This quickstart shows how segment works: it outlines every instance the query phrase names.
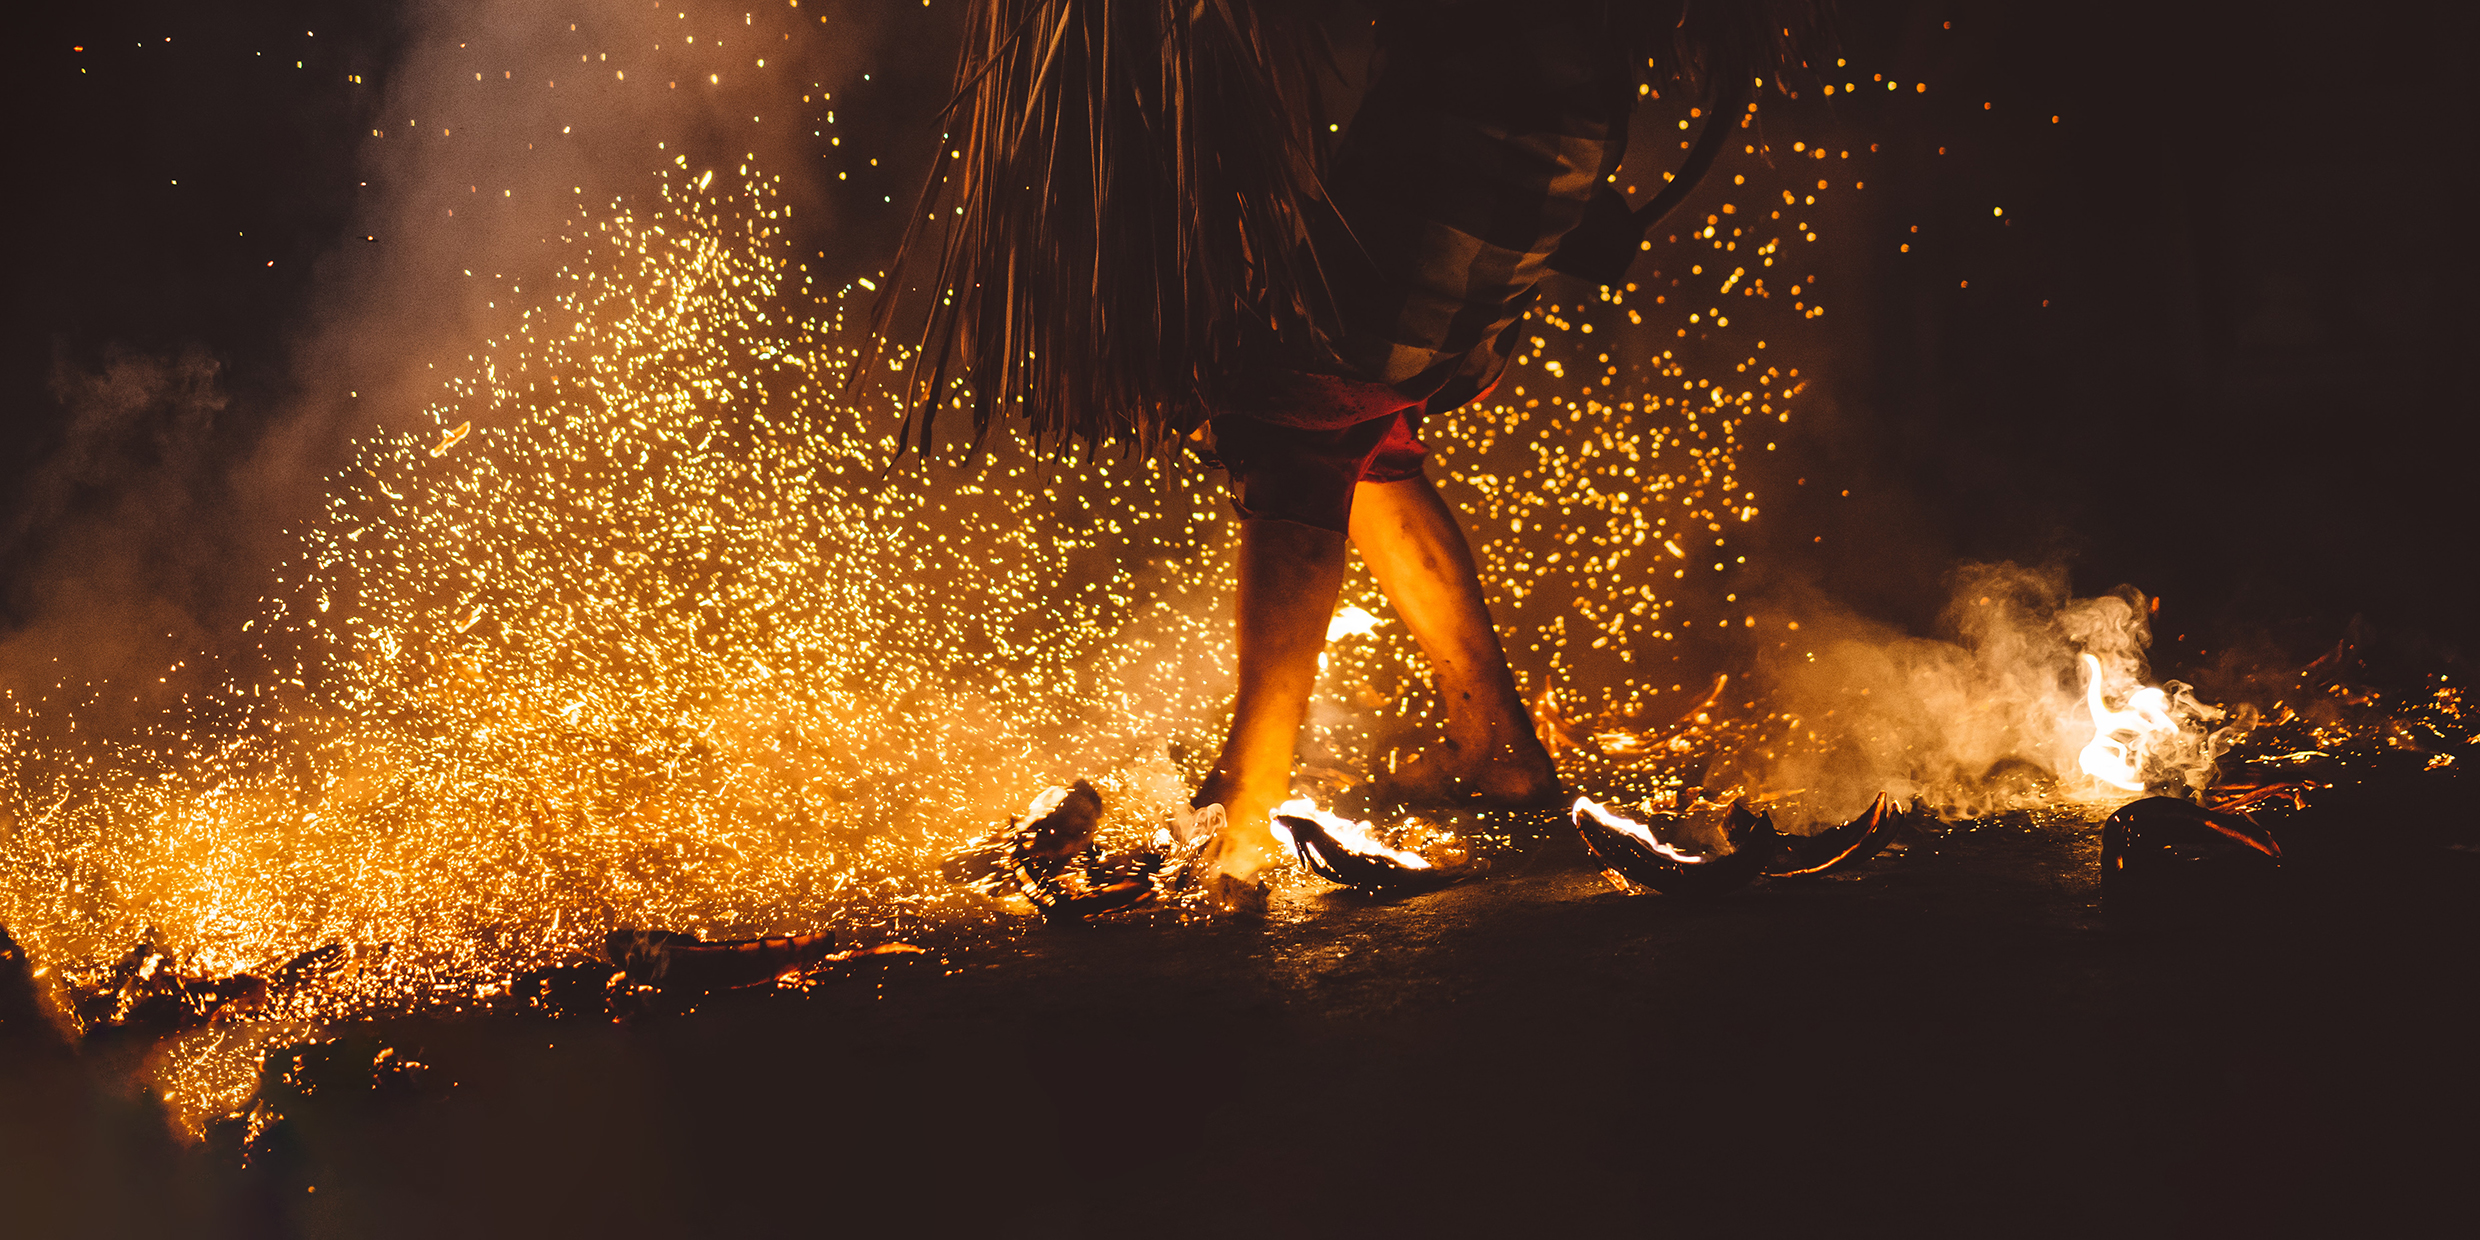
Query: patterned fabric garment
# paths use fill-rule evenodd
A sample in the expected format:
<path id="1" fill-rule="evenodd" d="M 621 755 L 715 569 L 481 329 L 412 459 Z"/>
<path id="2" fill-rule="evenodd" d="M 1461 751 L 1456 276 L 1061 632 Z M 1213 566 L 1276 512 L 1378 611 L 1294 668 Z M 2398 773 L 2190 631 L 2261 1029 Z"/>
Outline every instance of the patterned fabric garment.
<path id="1" fill-rule="evenodd" d="M 1640 28 L 1602 15 L 1603 5 L 1505 2 L 1390 10 L 1379 31 L 1382 60 L 1326 179 L 1335 213 L 1312 231 L 1343 327 L 1322 364 L 1271 364 L 1265 372 L 1237 377 L 1219 399 L 1212 432 L 1242 515 L 1346 530 L 1355 483 L 1408 479 L 1421 469 L 1420 419 L 1481 397 L 1497 383 L 1516 342 L 1516 327 L 1562 238 L 1581 223 L 1596 186 L 1619 164 L 1645 43 Z"/>

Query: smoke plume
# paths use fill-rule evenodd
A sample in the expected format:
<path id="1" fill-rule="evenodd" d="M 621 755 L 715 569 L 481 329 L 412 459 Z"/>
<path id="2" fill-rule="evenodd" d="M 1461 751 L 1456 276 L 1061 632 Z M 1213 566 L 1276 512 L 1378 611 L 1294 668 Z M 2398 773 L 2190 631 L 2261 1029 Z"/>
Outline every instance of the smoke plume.
<path id="1" fill-rule="evenodd" d="M 1950 814 L 1978 814 L 2049 800 L 2124 794 L 2088 778 L 2079 767 L 2080 752 L 2095 738 L 2083 657 L 2098 663 L 2103 698 L 2121 704 L 2149 679 L 2150 600 L 2129 586 L 2092 598 L 2073 597 L 2064 566 L 1965 564 L 1949 574 L 1951 593 L 1936 639 L 1902 634 L 1811 597 L 1792 604 L 1807 639 L 1766 653 L 1758 673 L 1799 740 L 1772 759 L 1746 752 L 1737 759 L 1752 786 L 1800 794 L 1801 807 L 1816 820 L 1848 819 L 1880 791 L 1923 799 Z M 2167 698 L 2179 728 L 2145 775 L 2153 783 L 2202 784 L 2211 776 L 2212 757 L 2204 726 L 2219 715 L 2172 686 Z"/>

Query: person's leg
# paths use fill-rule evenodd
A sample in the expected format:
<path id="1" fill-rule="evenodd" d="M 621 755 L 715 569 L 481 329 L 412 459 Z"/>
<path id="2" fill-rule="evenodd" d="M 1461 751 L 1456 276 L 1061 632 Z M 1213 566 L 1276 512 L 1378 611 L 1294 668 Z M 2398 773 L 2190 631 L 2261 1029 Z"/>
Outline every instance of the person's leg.
<path id="1" fill-rule="evenodd" d="M 1474 800 L 1497 805 L 1533 804 L 1555 795 L 1559 781 L 1550 757 L 1539 742 L 1485 604 L 1469 544 L 1451 509 L 1424 475 L 1398 481 L 1361 483 L 1356 489 L 1350 519 L 1350 538 L 1388 599 L 1430 661 L 1446 712 L 1444 745 L 1402 764 L 1373 789 L 1383 800 L 1413 803 Z"/>
<path id="2" fill-rule="evenodd" d="M 1194 805 L 1223 804 L 1229 819 L 1217 864 L 1221 873 L 1245 880 L 1273 859 L 1275 848 L 1269 820 L 1272 810 L 1289 796 L 1293 756 L 1319 670 L 1318 661 L 1343 580 L 1347 549 L 1345 534 L 1281 518 L 1243 521 L 1236 601 L 1238 682 L 1232 726 L 1219 758 L 1193 801 Z"/>

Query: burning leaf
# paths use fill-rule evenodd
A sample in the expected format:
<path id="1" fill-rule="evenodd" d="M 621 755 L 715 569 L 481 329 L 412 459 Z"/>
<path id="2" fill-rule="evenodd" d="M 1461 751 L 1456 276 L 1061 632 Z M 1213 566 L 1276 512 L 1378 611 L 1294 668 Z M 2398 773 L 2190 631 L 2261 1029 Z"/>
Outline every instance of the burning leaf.
<path id="1" fill-rule="evenodd" d="M 1377 838 L 1373 824 L 1349 820 L 1321 810 L 1306 800 L 1294 800 L 1277 809 L 1274 820 L 1288 835 L 1303 864 L 1313 872 L 1337 884 L 1373 891 L 1407 893 L 1435 890 L 1470 877 L 1470 868 L 1440 869 L 1416 853 L 1389 847 Z"/>
<path id="2" fill-rule="evenodd" d="M 2251 783 L 2219 782 L 2205 792 L 2210 808 L 2223 813 L 2239 813 L 2254 807 L 2286 802 L 2293 810 L 2305 808 L 2307 793 L 2322 785 L 2312 781 L 2290 780 L 2277 782 Z"/>
<path id="3" fill-rule="evenodd" d="M 1683 822 L 1677 815 L 1656 815 L 1652 824 L 1640 824 L 1581 796 L 1574 805 L 1573 820 L 1590 851 L 1606 865 L 1605 875 L 1624 891 L 1638 886 L 1671 895 L 1716 895 L 1741 887 L 1758 877 L 1773 849 L 1776 832 L 1769 816 L 1749 811 L 1744 801 L 1733 803 L 1725 832 L 1731 851 L 1717 855 L 1691 855 L 1661 840 L 1656 829 L 1676 830 Z"/>

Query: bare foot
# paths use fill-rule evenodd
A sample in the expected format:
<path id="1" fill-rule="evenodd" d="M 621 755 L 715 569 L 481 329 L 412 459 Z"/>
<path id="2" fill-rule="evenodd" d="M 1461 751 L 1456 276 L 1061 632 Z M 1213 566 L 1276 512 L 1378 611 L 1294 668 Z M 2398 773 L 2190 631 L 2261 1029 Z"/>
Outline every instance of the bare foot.
<path id="1" fill-rule="evenodd" d="M 1259 872 L 1277 860 L 1281 852 L 1271 829 L 1271 814 L 1282 799 L 1267 790 L 1243 790 L 1237 783 L 1218 774 L 1209 777 L 1191 803 L 1195 805 L 1222 804 L 1227 820 L 1218 838 L 1208 847 L 1209 872 L 1244 882 L 1253 881 Z"/>
<path id="2" fill-rule="evenodd" d="M 1487 752 L 1476 752 L 1450 739 L 1399 764 L 1394 772 L 1372 778 L 1364 793 L 1372 805 L 1432 806 L 1473 805 L 1494 808 L 1534 808 L 1556 802 L 1560 790 L 1556 767 L 1538 742 L 1529 737 L 1498 746 Z"/>

